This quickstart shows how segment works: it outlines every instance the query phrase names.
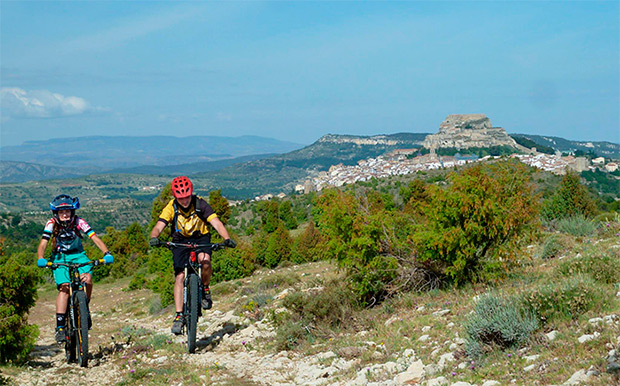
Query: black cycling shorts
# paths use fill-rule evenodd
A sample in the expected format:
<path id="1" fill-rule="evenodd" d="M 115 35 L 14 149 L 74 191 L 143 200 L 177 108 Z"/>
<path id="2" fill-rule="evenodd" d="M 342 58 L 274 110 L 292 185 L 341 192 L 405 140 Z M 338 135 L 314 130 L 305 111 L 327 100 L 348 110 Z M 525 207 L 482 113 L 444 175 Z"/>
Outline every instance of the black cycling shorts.
<path id="1" fill-rule="evenodd" d="M 174 270 L 176 275 L 184 271 L 185 265 L 189 258 L 191 250 L 189 248 L 179 247 L 175 247 L 172 249 L 173 259 L 173 264 Z M 173 242 L 178 243 L 211 244 L 211 234 L 207 234 L 197 237 L 186 238 L 181 236 L 173 237 Z M 196 253 L 202 252 L 206 253 L 210 256 L 212 253 L 212 249 L 207 247 L 200 247 L 196 249 Z"/>

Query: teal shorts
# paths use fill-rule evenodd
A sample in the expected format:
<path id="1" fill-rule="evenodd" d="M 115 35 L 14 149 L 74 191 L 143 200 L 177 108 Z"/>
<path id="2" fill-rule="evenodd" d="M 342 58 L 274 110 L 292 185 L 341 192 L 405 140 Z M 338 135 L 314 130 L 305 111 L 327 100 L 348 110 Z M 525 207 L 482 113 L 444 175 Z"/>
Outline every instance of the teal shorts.
<path id="1" fill-rule="evenodd" d="M 55 255 L 52 262 L 55 263 L 74 263 L 78 264 L 82 263 L 86 263 L 90 261 L 85 252 L 79 252 L 81 253 L 69 254 L 62 254 Z M 69 275 L 69 267 L 60 266 L 53 270 L 54 279 L 58 287 L 59 285 L 66 283 L 70 283 L 71 279 Z M 78 269 L 80 274 L 85 273 L 92 274 L 92 265 L 88 265 Z"/>

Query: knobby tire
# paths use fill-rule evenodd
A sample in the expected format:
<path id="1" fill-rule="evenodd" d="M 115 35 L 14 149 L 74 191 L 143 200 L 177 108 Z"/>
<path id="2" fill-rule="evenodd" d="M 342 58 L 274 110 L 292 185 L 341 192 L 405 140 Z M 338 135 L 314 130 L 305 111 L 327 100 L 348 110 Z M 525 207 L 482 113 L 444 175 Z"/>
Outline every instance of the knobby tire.
<path id="1" fill-rule="evenodd" d="M 87 298 L 86 293 L 82 291 L 78 291 L 76 294 L 75 304 L 76 308 L 75 312 L 76 318 L 76 328 L 75 332 L 77 351 L 76 349 L 78 364 L 82 367 L 87 367 L 88 361 L 88 317 Z"/>
<path id="2" fill-rule="evenodd" d="M 70 317 L 70 313 L 68 311 L 66 314 L 65 330 L 66 338 L 65 345 L 65 349 L 66 359 L 67 363 L 72 363 L 76 361 L 76 340 L 74 330 L 71 325 Z"/>
<path id="3" fill-rule="evenodd" d="M 200 298 L 198 278 L 197 274 L 192 274 L 189 276 L 188 301 L 188 306 L 189 308 L 187 324 L 188 334 L 188 353 L 194 353 L 196 348 L 196 339 L 198 315 L 200 305 L 199 302 Z"/>

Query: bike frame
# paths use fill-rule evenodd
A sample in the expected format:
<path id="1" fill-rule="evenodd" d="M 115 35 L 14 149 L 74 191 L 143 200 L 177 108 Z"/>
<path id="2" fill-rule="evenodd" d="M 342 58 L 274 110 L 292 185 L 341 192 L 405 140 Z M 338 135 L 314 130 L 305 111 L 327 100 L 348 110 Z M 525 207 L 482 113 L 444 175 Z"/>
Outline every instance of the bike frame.
<path id="1" fill-rule="evenodd" d="M 202 295 L 204 290 L 204 286 L 202 282 L 202 264 L 199 263 L 196 249 L 206 247 L 214 251 L 221 249 L 225 247 L 224 243 L 206 244 L 185 243 L 165 242 L 160 244 L 168 249 L 179 248 L 186 248 L 190 250 L 189 257 L 185 263 L 184 272 L 185 276 L 183 286 L 183 309 L 182 313 L 184 321 L 182 329 L 182 333 L 188 335 L 188 352 L 193 353 L 196 347 L 195 343 L 198 318 L 202 315 L 202 309 L 200 305 L 202 300 Z M 193 276 L 197 277 L 197 293 L 192 294 L 190 290 L 190 283 Z M 191 320 L 192 308 L 189 303 L 193 303 L 197 307 L 195 320 Z M 192 296 L 196 297 L 197 301 L 189 302 Z M 193 325 L 194 331 L 189 331 Z"/>
<path id="2" fill-rule="evenodd" d="M 73 263 L 48 262 L 47 267 L 53 270 L 63 266 L 68 268 L 70 280 L 69 287 L 69 296 L 66 313 L 66 336 L 65 349 L 67 361 L 72 362 L 76 360 L 76 352 L 78 356 L 77 360 L 81 367 L 87 367 L 88 355 L 88 325 L 85 330 L 82 325 L 83 319 L 80 311 L 79 320 L 76 311 L 78 305 L 75 297 L 80 296 L 87 303 L 87 297 L 85 289 L 85 283 L 82 282 L 79 268 L 89 265 L 93 265 L 106 264 L 104 259 L 98 260 L 92 260 L 86 263 L 77 264 Z M 83 310 L 87 310 L 86 303 Z M 83 296 L 79 295 L 81 292 Z"/>
<path id="3" fill-rule="evenodd" d="M 184 274 L 185 274 L 184 280 L 183 293 L 183 316 L 187 323 L 189 316 L 190 310 L 188 303 L 188 298 L 190 275 L 197 275 L 198 279 L 198 286 L 199 290 L 198 297 L 198 304 L 200 304 L 202 300 L 202 296 L 204 289 L 204 285 L 202 282 L 202 264 L 199 263 L 195 249 L 190 251 L 190 255 L 188 260 L 185 264 Z M 201 307 L 198 310 L 198 316 L 202 316 Z M 183 330 L 185 329 L 186 323 L 184 323 Z"/>

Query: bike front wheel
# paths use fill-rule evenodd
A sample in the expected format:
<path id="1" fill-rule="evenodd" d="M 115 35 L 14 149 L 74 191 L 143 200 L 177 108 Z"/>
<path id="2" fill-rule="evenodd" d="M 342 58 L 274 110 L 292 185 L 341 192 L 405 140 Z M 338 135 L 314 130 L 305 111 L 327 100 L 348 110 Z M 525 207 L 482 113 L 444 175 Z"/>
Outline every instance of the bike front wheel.
<path id="1" fill-rule="evenodd" d="M 72 322 L 70 320 L 70 313 L 68 312 L 66 313 L 65 332 L 66 332 L 65 351 L 66 359 L 67 363 L 72 363 L 76 362 L 76 340 L 75 335 L 71 326 Z"/>
<path id="2" fill-rule="evenodd" d="M 88 361 L 88 315 L 87 298 L 86 293 L 82 291 L 78 291 L 75 295 L 76 296 L 75 303 L 76 308 L 74 313 L 75 317 L 75 331 L 76 351 L 78 364 L 82 367 L 87 367 Z"/>
<path id="3" fill-rule="evenodd" d="M 198 315 L 200 304 L 199 279 L 196 274 L 192 274 L 189 276 L 188 293 L 187 315 L 188 319 L 187 322 L 188 340 L 188 353 L 194 353 L 196 348 L 196 339 Z"/>

